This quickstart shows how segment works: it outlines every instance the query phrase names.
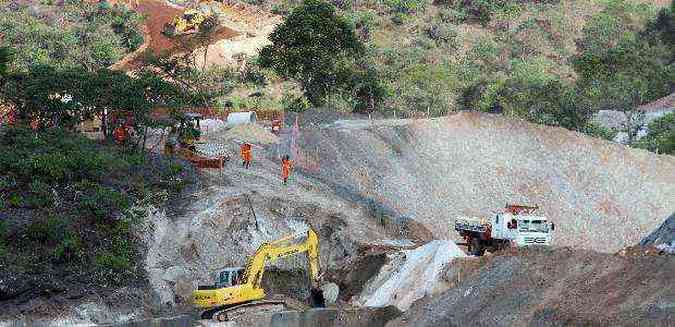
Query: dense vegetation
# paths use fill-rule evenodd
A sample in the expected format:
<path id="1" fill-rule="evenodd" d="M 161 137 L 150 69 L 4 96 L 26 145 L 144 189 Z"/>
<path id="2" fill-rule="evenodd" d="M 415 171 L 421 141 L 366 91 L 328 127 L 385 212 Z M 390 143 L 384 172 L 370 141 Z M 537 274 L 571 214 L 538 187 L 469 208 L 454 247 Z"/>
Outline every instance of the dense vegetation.
<path id="1" fill-rule="evenodd" d="M 659 9 L 649 1 L 626 0 L 612 1 L 590 0 L 579 1 L 461 0 L 393 0 L 389 1 L 332 1 L 336 8 L 336 18 L 331 24 L 321 20 L 310 9 L 313 5 L 296 1 L 261 2 L 275 12 L 286 15 L 289 20 L 277 30 L 286 31 L 297 20 L 307 27 L 320 20 L 322 27 L 294 29 L 303 33 L 282 33 L 291 37 L 274 42 L 272 46 L 294 55 L 303 54 L 299 59 L 309 61 L 304 50 L 314 49 L 312 44 L 322 44 L 315 38 L 331 34 L 323 32 L 331 28 L 342 28 L 341 16 L 346 18 L 352 27 L 344 29 L 349 36 L 352 29 L 364 49 L 358 57 L 362 67 L 367 67 L 375 81 L 365 83 L 381 86 L 381 105 L 365 108 L 399 116 L 419 112 L 435 116 L 458 110 L 476 110 L 501 113 L 543 124 L 563 127 L 609 138 L 617 132 L 604 129 L 594 123 L 592 117 L 599 110 L 610 109 L 631 113 L 638 106 L 669 94 L 674 90 L 675 72 L 675 43 L 673 39 L 673 6 Z M 327 96 L 328 107 L 339 110 L 355 110 L 348 96 Z M 275 69 L 281 76 L 296 80 L 303 86 L 307 79 L 282 69 Z M 273 61 L 276 66 L 288 64 L 297 69 L 302 61 Z M 262 53 L 263 67 L 269 59 L 270 50 Z M 349 48 L 332 49 L 336 54 Z M 330 46 L 341 46 L 339 41 Z"/>
<path id="2" fill-rule="evenodd" d="M 136 49 L 144 42 L 140 27 L 142 17 L 122 5 L 99 4 L 89 1 L 64 1 L 62 5 L 57 5 L 57 1 L 43 1 L 27 5 L 19 1 L 3 1 L 0 5 L 0 34 L 2 34 L 2 42 L 12 45 L 16 54 L 16 66 L 22 69 L 26 69 L 35 64 L 51 65 L 57 68 L 69 68 L 83 66 L 90 71 L 109 66 L 121 58 L 127 53 Z"/>
<path id="3" fill-rule="evenodd" d="M 660 118 L 653 121 L 648 125 L 648 134 L 636 142 L 636 146 L 658 153 L 675 154 L 675 113 L 670 113 Z"/>
<path id="4" fill-rule="evenodd" d="M 22 6 L 12 2 L 2 4 L 7 11 L 0 18 L 0 32 L 5 33 L 0 46 L 0 108 L 13 108 L 17 119 L 15 126 L 0 126 L 0 266 L 0 279 L 12 281 L 0 286 L 0 301 L 22 295 L 31 296 L 46 289 L 62 289 L 64 285 L 75 284 L 102 287 L 126 285 L 144 279 L 144 273 L 137 260 L 143 248 L 134 231 L 142 225 L 144 210 L 138 208 L 149 204 L 164 205 L 167 197 L 180 193 L 192 180 L 193 174 L 182 162 L 147 152 L 144 144 L 148 128 L 166 128 L 177 125 L 182 117 L 180 109 L 199 101 L 210 101 L 216 92 L 203 83 L 189 83 L 200 78 L 193 68 L 184 68 L 171 80 L 163 78 L 161 64 L 170 61 L 165 58 L 156 59 L 132 75 L 105 68 L 136 47 L 141 40 L 134 38 L 138 15 L 121 7 L 66 0 L 63 6 L 49 5 Z M 76 127 L 86 120 L 100 119 L 105 137 L 101 140 L 93 140 L 78 133 Z M 123 123 L 131 133 L 123 142 L 113 142 L 112 131 Z M 169 108 L 173 119 L 158 120 L 152 119 L 152 109 L 159 106 Z"/>
<path id="5" fill-rule="evenodd" d="M 117 285 L 143 274 L 135 262 L 138 251 L 138 241 L 131 231 L 142 218 L 143 211 L 134 211 L 134 205 L 142 203 L 160 203 L 169 194 L 180 191 L 189 178 L 182 164 L 148 156 L 142 152 L 126 152 L 117 146 L 100 144 L 85 137 L 57 128 L 37 132 L 26 128 L 7 128 L 0 136 L 0 192 L 0 256 L 3 263 L 3 272 L 28 279 L 20 283 L 48 284 L 52 281 L 32 280 L 46 274 L 55 278 L 84 283 L 95 282 L 99 285 Z"/>

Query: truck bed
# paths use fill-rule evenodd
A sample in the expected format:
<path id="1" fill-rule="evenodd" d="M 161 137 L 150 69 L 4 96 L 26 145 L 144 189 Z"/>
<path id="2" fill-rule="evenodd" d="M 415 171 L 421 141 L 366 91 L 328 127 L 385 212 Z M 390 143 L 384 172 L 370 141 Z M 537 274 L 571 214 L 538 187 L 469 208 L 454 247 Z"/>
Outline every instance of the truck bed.
<path id="1" fill-rule="evenodd" d="M 455 221 L 455 231 L 470 231 L 474 232 L 483 233 L 487 231 L 489 224 L 482 224 L 480 219 L 476 218 L 459 217 Z"/>

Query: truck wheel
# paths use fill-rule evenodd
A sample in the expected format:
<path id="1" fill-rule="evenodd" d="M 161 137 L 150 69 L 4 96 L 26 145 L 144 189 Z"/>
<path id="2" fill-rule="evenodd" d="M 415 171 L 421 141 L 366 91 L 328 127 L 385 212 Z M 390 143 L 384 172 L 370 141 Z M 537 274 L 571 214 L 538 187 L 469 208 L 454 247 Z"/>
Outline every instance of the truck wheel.
<path id="1" fill-rule="evenodd" d="M 482 256 L 484 252 L 484 250 L 481 244 L 480 239 L 476 238 L 473 238 L 469 249 L 471 254 L 477 256 Z"/>

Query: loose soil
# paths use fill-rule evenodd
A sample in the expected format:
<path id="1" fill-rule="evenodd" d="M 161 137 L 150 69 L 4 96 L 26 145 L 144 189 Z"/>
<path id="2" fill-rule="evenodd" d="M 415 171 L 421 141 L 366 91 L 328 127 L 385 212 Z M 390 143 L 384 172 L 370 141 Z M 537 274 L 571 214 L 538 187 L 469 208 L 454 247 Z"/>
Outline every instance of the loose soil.
<path id="1" fill-rule="evenodd" d="M 386 326 L 410 326 L 413 321 L 415 326 L 457 326 L 478 325 L 501 326 L 638 326 L 668 326 L 675 318 L 675 274 L 675 256 L 624 257 L 568 248 L 553 249 L 533 248 L 504 252 L 483 260 L 483 266 L 463 278 L 455 287 L 436 297 L 417 303 L 402 317 Z"/>

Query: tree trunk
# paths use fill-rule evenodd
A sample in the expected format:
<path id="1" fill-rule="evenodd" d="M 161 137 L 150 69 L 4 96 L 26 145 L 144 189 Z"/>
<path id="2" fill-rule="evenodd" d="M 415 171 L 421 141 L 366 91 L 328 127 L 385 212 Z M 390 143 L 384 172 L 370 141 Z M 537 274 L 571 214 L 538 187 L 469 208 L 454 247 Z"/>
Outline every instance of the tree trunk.
<path id="1" fill-rule="evenodd" d="M 109 135 L 108 131 L 107 120 L 107 111 L 105 108 L 102 112 L 101 117 L 101 130 L 104 136 L 104 140 L 108 141 L 108 135 Z"/>
<path id="2" fill-rule="evenodd" d="M 208 43 L 205 47 L 203 60 L 203 64 L 202 71 L 205 71 L 206 69 L 207 59 L 207 55 L 209 46 Z"/>
<path id="3" fill-rule="evenodd" d="M 142 151 L 145 151 L 146 145 L 147 135 L 148 127 L 146 126 L 145 125 L 144 130 L 142 146 Z"/>

